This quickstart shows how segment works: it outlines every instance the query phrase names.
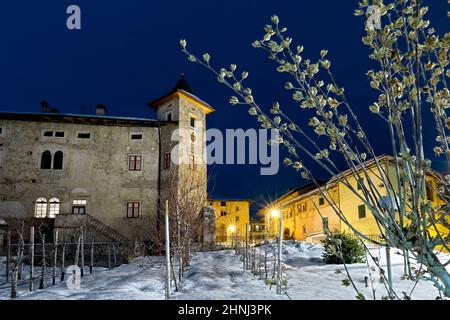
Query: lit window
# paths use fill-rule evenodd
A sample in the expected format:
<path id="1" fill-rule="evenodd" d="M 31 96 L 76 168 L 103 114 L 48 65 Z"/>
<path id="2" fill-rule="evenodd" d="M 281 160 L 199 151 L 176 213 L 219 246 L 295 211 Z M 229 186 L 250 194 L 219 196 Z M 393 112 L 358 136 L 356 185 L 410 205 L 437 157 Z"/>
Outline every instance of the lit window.
<path id="1" fill-rule="evenodd" d="M 140 202 L 128 202 L 127 207 L 127 218 L 139 218 L 140 212 Z"/>
<path id="2" fill-rule="evenodd" d="M 51 198 L 49 202 L 49 218 L 55 218 L 56 215 L 59 214 L 60 208 L 60 202 L 58 198 Z"/>
<path id="3" fill-rule="evenodd" d="M 47 199 L 42 197 L 41 197 L 37 199 L 35 205 L 35 218 L 45 218 L 47 214 Z"/>
<path id="4" fill-rule="evenodd" d="M 142 156 L 129 156 L 129 171 L 141 171 L 142 167 Z"/>
<path id="5" fill-rule="evenodd" d="M 87 200 L 78 199 L 74 199 L 76 200 L 73 200 L 73 205 L 85 205 L 87 204 Z"/>

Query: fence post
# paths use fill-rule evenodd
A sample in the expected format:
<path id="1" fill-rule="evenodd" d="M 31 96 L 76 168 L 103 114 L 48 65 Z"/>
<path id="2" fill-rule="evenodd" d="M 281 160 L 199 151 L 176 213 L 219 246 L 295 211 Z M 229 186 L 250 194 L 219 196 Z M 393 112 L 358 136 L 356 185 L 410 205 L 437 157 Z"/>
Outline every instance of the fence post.
<path id="1" fill-rule="evenodd" d="M 248 223 L 246 223 L 246 227 L 245 240 L 245 265 L 246 265 L 245 269 L 248 269 Z"/>
<path id="2" fill-rule="evenodd" d="M 21 236 L 20 236 L 18 240 L 17 246 L 17 250 L 16 263 L 17 280 L 21 280 L 22 278 L 22 262 L 21 258 L 19 261 L 19 257 L 22 255 L 23 251 L 22 244 L 23 242 Z M 23 233 L 22 234 L 23 236 Z"/>
<path id="3" fill-rule="evenodd" d="M 91 243 L 90 256 L 90 274 L 94 273 L 93 272 L 94 260 L 94 244 L 93 239 Z"/>
<path id="4" fill-rule="evenodd" d="M 9 281 L 10 272 L 11 256 L 11 232 L 12 231 L 8 230 L 7 237 L 7 252 L 6 269 L 6 279 L 8 283 Z"/>
<path id="5" fill-rule="evenodd" d="M 46 259 L 45 240 L 45 234 L 42 234 L 42 254 L 41 265 L 42 263 L 41 270 L 41 277 L 39 289 L 44 289 L 46 286 L 45 276 L 46 270 Z"/>
<path id="6" fill-rule="evenodd" d="M 34 226 L 31 226 L 30 231 L 30 261 L 29 286 L 29 291 L 33 291 L 34 289 L 34 243 L 35 233 Z"/>
<path id="7" fill-rule="evenodd" d="M 61 262 L 61 282 L 63 282 L 65 277 L 65 254 L 67 238 L 67 233 L 64 239 L 64 242 L 62 251 Z"/>
<path id="8" fill-rule="evenodd" d="M 278 247 L 278 262 L 277 283 L 277 294 L 281 294 L 282 292 L 281 288 L 282 274 L 282 249 L 283 233 L 282 229 L 283 223 L 283 210 L 280 209 L 279 216 L 279 222 Z"/>
<path id="9" fill-rule="evenodd" d="M 117 267 L 118 263 L 117 265 L 117 258 L 115 245 L 113 242 L 112 247 L 113 251 L 114 267 Z"/>
<path id="10" fill-rule="evenodd" d="M 54 254 L 53 265 L 52 284 L 55 285 L 56 283 L 56 276 L 57 260 L 57 256 L 58 238 L 58 232 L 59 234 L 58 228 L 55 228 L 54 233 Z"/>
<path id="11" fill-rule="evenodd" d="M 110 245 L 108 242 L 108 267 L 110 271 L 111 269 L 111 252 Z"/>
<path id="12" fill-rule="evenodd" d="M 170 298 L 170 284 L 171 283 L 170 276 L 170 269 L 171 265 L 170 256 L 170 250 L 169 223 L 169 217 L 168 200 L 166 200 L 165 203 L 165 239 L 166 261 L 166 277 L 165 292 L 165 296 L 166 300 Z"/>
<path id="13" fill-rule="evenodd" d="M 81 225 L 80 229 L 80 233 L 81 251 L 81 277 L 85 276 L 84 275 L 84 267 L 85 263 L 84 258 L 84 229 Z"/>

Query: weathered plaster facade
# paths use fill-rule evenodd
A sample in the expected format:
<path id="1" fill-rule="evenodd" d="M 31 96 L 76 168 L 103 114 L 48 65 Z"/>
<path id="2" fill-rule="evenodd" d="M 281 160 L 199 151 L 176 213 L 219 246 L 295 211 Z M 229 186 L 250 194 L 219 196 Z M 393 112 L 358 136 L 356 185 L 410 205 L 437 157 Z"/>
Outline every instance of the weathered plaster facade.
<path id="1" fill-rule="evenodd" d="M 156 101 L 164 100 L 164 104 L 161 108 L 155 107 L 158 111 L 157 120 L 100 116 L 57 114 L 42 113 L 38 114 L 0 113 L 0 217 L 36 219 L 36 200 L 42 197 L 48 199 L 57 198 L 60 202 L 59 215 L 56 220 L 56 224 L 67 223 L 61 217 L 73 214 L 76 200 L 83 200 L 86 214 L 93 217 L 105 225 L 115 230 L 129 240 L 151 240 L 157 230 L 162 200 L 171 180 L 173 170 L 184 170 L 176 165 L 164 169 L 164 154 L 171 151 L 176 142 L 171 141 L 172 133 L 180 127 L 188 128 L 190 120 L 189 115 L 195 114 L 200 121 L 202 130 L 206 128 L 204 102 L 192 100 L 193 95 L 176 87 L 170 94 Z M 54 163 L 57 151 L 63 152 L 63 165 L 61 170 L 41 168 L 43 154 L 50 151 Z M 127 209 L 130 202 L 139 203 L 139 217 L 129 218 Z M 130 156 L 142 157 L 141 170 L 130 171 Z M 63 137 L 49 136 L 44 132 L 50 132 L 64 132 Z M 174 112 L 170 119 L 165 118 L 165 113 L 169 107 Z M 206 177 L 206 163 L 200 168 Z M 131 139 L 136 135 L 142 135 L 140 139 Z M 84 138 L 80 138 L 79 133 L 84 134 Z"/>

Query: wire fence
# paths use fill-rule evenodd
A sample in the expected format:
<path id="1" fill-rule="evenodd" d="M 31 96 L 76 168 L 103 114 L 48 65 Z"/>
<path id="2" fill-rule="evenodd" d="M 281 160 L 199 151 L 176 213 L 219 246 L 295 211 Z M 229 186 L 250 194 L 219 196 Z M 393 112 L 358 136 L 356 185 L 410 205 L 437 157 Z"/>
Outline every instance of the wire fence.
<path id="1" fill-rule="evenodd" d="M 16 243 L 12 243 L 13 233 L 8 230 L 6 240 L 0 252 L 0 256 L 3 260 L 5 268 L 0 277 L 0 290 L 11 288 L 11 298 L 17 298 L 17 288 L 27 286 L 29 291 L 34 291 L 36 287 L 43 289 L 50 285 L 54 285 L 67 280 L 67 271 L 74 272 L 73 265 L 79 270 L 81 278 L 87 273 L 93 273 L 96 267 L 112 269 L 122 264 L 131 262 L 134 258 L 144 255 L 149 248 L 142 242 L 134 241 L 85 241 L 82 230 L 76 242 L 58 242 L 58 233 L 56 229 L 51 243 L 45 241 L 45 235 L 42 235 L 40 241 L 35 242 L 34 227 L 30 229 L 30 238 L 25 241 L 20 233 L 13 236 Z"/>

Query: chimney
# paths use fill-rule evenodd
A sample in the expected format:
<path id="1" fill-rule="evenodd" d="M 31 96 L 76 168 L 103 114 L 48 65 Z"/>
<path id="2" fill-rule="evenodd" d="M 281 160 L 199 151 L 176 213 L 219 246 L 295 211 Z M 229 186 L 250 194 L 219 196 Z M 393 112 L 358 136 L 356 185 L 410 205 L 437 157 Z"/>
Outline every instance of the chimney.
<path id="1" fill-rule="evenodd" d="M 107 115 L 107 110 L 106 106 L 102 104 L 98 104 L 96 107 L 96 115 L 98 115 L 102 116 Z"/>
<path id="2" fill-rule="evenodd" d="M 41 107 L 41 111 L 44 113 L 45 113 L 49 112 L 50 106 L 49 108 L 49 103 L 46 101 L 44 100 L 40 102 Z"/>

